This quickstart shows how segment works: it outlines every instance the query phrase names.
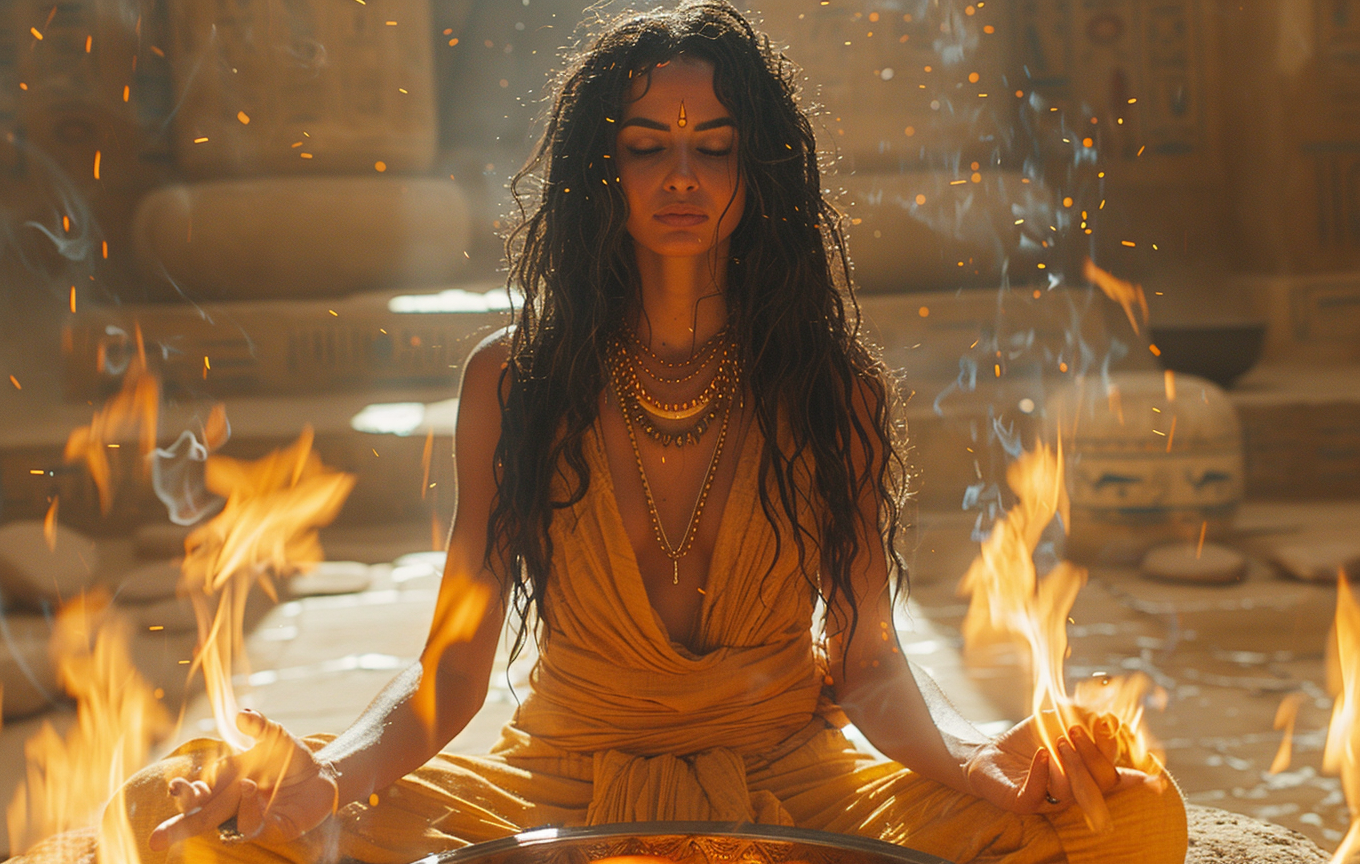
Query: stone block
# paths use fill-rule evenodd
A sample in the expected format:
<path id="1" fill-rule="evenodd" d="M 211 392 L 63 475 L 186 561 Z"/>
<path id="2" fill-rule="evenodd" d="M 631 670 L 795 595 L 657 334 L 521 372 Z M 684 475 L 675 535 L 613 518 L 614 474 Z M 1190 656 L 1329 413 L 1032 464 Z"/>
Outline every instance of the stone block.
<path id="1" fill-rule="evenodd" d="M 454 279 L 468 264 L 463 254 L 470 231 L 467 204 L 457 185 L 446 179 L 411 177 L 374 177 L 281 177 L 161 187 L 147 196 L 138 207 L 134 230 L 138 258 L 155 299 L 175 300 L 185 293 L 202 300 L 332 297 L 394 285 L 435 285 Z"/>
<path id="2" fill-rule="evenodd" d="M 0 698 L 6 720 L 31 714 L 43 710 L 63 696 L 49 652 L 51 627 L 45 616 L 8 612 L 0 623 Z"/>
<path id="3" fill-rule="evenodd" d="M 192 604 L 188 597 L 171 597 L 141 606 L 135 607 L 129 610 L 134 616 L 139 632 L 149 632 L 153 627 L 171 634 L 196 632 L 197 624 Z"/>
<path id="4" fill-rule="evenodd" d="M 271 0 L 230 8 L 188 0 L 168 3 L 172 35 L 169 51 L 178 103 L 174 118 L 174 154 L 179 166 L 198 175 L 322 172 L 374 172 L 380 160 L 384 170 L 418 172 L 428 169 L 434 157 L 437 128 L 434 100 L 432 46 L 428 0 L 391 0 L 378 14 L 358 3 L 342 9 L 321 0 Z"/>
<path id="5" fill-rule="evenodd" d="M 115 601 L 121 604 L 144 604 L 164 600 L 175 596 L 176 588 L 181 572 L 179 560 L 169 560 L 145 564 L 119 576 L 107 580 Z"/>
<path id="6" fill-rule="evenodd" d="M 13 522 L 0 527 L 0 588 L 3 592 L 5 607 L 18 603 L 38 608 L 45 604 L 57 605 L 64 599 L 70 598 L 90 587 L 98 570 L 99 556 L 95 544 L 77 531 L 58 524 L 55 528 L 55 545 L 49 549 L 42 522 L 34 520 Z"/>

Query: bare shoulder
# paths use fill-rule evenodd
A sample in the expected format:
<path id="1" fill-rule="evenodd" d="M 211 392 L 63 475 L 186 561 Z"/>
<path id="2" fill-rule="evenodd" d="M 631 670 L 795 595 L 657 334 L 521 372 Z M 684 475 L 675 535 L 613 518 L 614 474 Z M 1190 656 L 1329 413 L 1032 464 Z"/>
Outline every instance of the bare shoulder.
<path id="1" fill-rule="evenodd" d="M 497 389 L 501 384 L 503 371 L 510 358 L 511 328 L 505 327 L 487 336 L 473 349 L 464 365 L 460 390 L 460 400 L 482 406 L 498 404 Z"/>

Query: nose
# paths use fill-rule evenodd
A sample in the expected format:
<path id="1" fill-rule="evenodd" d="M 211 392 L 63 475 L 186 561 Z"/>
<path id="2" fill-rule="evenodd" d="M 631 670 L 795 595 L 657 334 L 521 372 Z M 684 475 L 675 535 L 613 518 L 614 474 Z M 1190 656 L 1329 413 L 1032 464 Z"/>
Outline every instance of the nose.
<path id="1" fill-rule="evenodd" d="M 692 160 L 688 148 L 679 146 L 676 150 L 676 155 L 666 174 L 664 185 L 668 192 L 685 192 L 694 190 L 698 184 L 698 179 L 693 169 Z"/>

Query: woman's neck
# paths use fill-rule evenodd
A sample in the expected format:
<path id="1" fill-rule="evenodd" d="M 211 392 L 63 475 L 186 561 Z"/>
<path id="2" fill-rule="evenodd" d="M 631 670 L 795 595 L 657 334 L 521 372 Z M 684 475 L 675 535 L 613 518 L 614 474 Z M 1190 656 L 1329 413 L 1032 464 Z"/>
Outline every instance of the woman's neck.
<path id="1" fill-rule="evenodd" d="M 727 324 L 726 283 L 726 249 L 716 254 L 686 257 L 661 256 L 640 249 L 637 259 L 640 282 L 640 309 L 631 322 L 640 340 L 660 357 L 676 361 L 688 358 L 694 349 L 708 340 Z"/>

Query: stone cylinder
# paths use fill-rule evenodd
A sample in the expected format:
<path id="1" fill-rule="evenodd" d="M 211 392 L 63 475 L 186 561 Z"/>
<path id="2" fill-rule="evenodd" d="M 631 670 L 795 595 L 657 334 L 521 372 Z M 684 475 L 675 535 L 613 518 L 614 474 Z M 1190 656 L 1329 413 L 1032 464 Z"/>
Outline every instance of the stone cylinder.
<path id="1" fill-rule="evenodd" d="M 1225 534 L 1244 495 L 1243 437 L 1236 411 L 1223 390 L 1208 381 L 1190 376 L 1140 372 L 1081 379 L 1054 393 L 1047 403 L 1047 419 L 1063 444 L 1072 520 L 1067 552 L 1073 559 L 1105 563 L 1133 563 L 1151 546 L 1175 540 L 1196 541 L 1202 533 L 1209 539 Z"/>

